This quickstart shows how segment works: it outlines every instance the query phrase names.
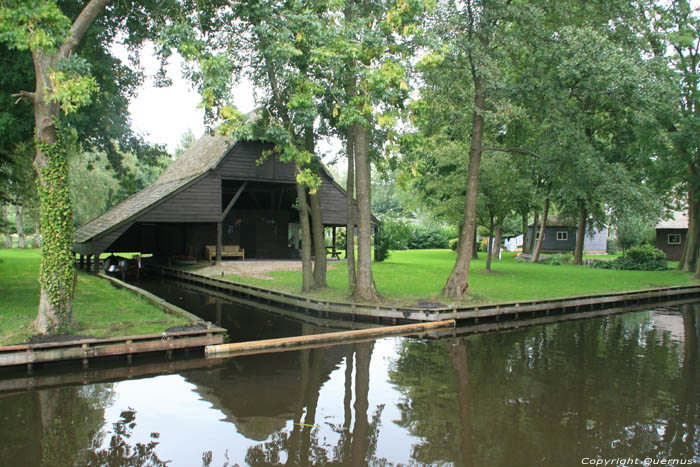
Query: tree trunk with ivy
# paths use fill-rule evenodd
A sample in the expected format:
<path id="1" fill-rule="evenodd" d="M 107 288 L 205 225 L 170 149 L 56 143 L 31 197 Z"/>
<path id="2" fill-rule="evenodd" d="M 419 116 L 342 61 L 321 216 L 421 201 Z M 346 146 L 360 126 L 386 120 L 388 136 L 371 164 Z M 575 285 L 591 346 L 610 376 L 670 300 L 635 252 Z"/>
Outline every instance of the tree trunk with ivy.
<path id="1" fill-rule="evenodd" d="M 37 317 L 33 325 L 42 334 L 63 332 L 72 326 L 72 296 L 74 284 L 74 256 L 72 251 L 73 229 L 73 213 L 69 187 L 69 170 L 65 145 L 57 135 L 56 125 L 60 117 L 59 103 L 51 98 L 54 90 L 50 76 L 60 60 L 70 57 L 74 52 L 88 27 L 105 8 L 110 0 L 91 0 L 83 9 L 71 26 L 67 36 L 57 49 L 45 50 L 38 48 L 32 50 L 36 87 L 34 93 L 24 92 L 23 96 L 31 99 L 34 105 L 35 123 L 36 151 L 33 165 L 37 173 L 40 208 L 40 223 L 44 238 L 41 261 L 40 278 L 40 299 Z"/>

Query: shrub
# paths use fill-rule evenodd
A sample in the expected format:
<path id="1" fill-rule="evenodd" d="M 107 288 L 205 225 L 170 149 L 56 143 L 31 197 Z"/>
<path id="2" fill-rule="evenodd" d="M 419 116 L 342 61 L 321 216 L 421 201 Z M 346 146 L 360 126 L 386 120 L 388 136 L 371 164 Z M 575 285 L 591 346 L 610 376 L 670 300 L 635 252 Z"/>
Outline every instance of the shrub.
<path id="1" fill-rule="evenodd" d="M 388 234 L 387 223 L 380 221 L 380 223 L 378 224 L 374 239 L 374 260 L 378 262 L 383 261 L 388 258 L 390 254 L 389 252 L 391 245 L 391 239 Z"/>
<path id="2" fill-rule="evenodd" d="M 665 261 L 666 257 L 664 252 L 648 245 L 634 247 L 629 249 L 624 256 L 616 260 L 620 269 L 631 270 L 664 270 L 668 268 Z"/>
<path id="3" fill-rule="evenodd" d="M 667 269 L 664 252 L 648 245 L 630 248 L 626 253 L 626 255 L 613 261 L 604 261 L 596 260 L 591 263 L 590 267 L 602 269 L 635 270 L 643 270 L 648 271 L 663 270 Z"/>
<path id="4" fill-rule="evenodd" d="M 573 256 L 569 253 L 560 253 L 552 255 L 546 256 L 539 261 L 544 264 L 555 265 L 569 264 L 573 261 Z"/>
<path id="5" fill-rule="evenodd" d="M 381 224 L 389 249 L 396 250 L 405 250 L 409 248 L 410 239 L 412 238 L 414 228 L 410 223 L 400 220 L 382 219 Z"/>
<path id="6" fill-rule="evenodd" d="M 453 238 L 448 241 L 448 245 L 451 250 L 456 251 L 459 245 L 459 238 Z"/>
<path id="7" fill-rule="evenodd" d="M 616 239 L 612 237 L 608 237 L 607 240 L 606 252 L 609 254 L 617 254 L 618 250 L 618 243 Z"/>
<path id="8" fill-rule="evenodd" d="M 408 243 L 408 249 L 420 249 L 443 248 L 449 248 L 449 241 L 455 234 L 454 229 L 434 224 L 420 224 L 413 226 L 413 234 Z"/>

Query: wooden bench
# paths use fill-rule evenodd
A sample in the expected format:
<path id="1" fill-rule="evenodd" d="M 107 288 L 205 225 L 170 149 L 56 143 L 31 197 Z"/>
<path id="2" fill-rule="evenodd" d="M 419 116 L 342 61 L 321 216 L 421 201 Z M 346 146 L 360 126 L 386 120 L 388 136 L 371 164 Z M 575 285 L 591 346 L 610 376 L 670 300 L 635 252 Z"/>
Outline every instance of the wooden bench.
<path id="1" fill-rule="evenodd" d="M 326 252 L 331 255 L 331 258 L 340 259 L 340 255 L 341 251 L 336 249 L 332 246 L 326 246 Z"/>
<path id="2" fill-rule="evenodd" d="M 239 257 L 243 260 L 245 259 L 244 250 L 238 245 L 222 245 L 221 257 Z M 216 258 L 216 245 L 205 245 L 205 256 L 211 261 Z"/>

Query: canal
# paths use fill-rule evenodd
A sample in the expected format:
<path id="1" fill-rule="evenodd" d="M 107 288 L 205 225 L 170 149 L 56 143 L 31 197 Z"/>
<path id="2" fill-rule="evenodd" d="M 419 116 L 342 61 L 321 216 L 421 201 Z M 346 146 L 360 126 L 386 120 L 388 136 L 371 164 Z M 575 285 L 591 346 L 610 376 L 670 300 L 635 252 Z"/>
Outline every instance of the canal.
<path id="1" fill-rule="evenodd" d="M 39 370 L 33 379 L 25 375 L 0 374 L 0 466 L 120 465 L 225 466 L 237 465 L 368 465 L 571 466 L 602 459 L 677 460 L 679 466 L 700 463 L 700 305 L 693 304 L 497 332 L 436 339 L 396 337 L 368 342 L 277 353 L 207 360 L 199 355 L 158 356 L 94 365 L 87 372 L 76 366 Z M 175 284 L 156 281 L 145 285 L 170 301 L 228 329 L 232 340 L 274 337 L 334 330 L 323 326 L 223 302 Z M 13 379 L 26 382 L 24 387 L 11 384 Z"/>

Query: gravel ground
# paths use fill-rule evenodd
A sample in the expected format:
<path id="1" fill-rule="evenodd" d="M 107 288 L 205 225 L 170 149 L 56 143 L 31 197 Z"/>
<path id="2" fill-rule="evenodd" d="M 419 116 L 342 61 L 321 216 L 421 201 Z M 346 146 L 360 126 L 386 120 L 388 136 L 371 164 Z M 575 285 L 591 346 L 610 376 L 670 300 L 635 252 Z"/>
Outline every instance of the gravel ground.
<path id="1" fill-rule="evenodd" d="M 222 272 L 226 275 L 232 274 L 237 275 L 244 275 L 263 279 L 271 280 L 275 279 L 265 273 L 276 271 L 294 271 L 302 269 L 302 265 L 301 260 L 228 260 L 230 261 L 222 260 L 221 266 L 211 265 L 196 269 L 196 273 L 208 276 L 221 276 Z M 343 260 L 340 261 L 336 260 L 332 261 L 328 260 L 328 269 L 335 269 L 337 263 L 341 262 L 344 264 Z"/>

